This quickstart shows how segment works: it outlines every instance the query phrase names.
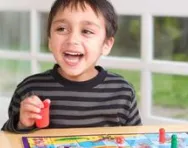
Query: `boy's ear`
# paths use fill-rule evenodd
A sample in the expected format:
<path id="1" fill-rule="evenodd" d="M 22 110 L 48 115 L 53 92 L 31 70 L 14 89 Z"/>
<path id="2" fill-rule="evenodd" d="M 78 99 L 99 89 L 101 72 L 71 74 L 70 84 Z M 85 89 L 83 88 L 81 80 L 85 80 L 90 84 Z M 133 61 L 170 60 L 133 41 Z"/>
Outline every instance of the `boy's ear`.
<path id="1" fill-rule="evenodd" d="M 114 43 L 114 37 L 110 37 L 110 38 L 105 40 L 103 47 L 102 54 L 103 55 L 105 56 L 109 54 Z"/>

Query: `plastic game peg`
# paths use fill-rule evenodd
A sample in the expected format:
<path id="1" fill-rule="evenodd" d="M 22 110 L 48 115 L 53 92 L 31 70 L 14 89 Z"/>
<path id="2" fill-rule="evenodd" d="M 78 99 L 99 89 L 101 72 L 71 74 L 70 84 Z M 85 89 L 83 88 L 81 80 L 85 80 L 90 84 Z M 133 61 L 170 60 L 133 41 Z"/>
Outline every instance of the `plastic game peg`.
<path id="1" fill-rule="evenodd" d="M 50 101 L 48 100 L 44 100 L 43 103 L 44 107 L 42 109 L 41 107 L 41 112 L 38 114 L 40 114 L 42 118 L 41 119 L 37 119 L 36 122 L 36 126 L 39 128 L 44 128 L 48 126 L 49 124 L 49 113 Z"/>
<path id="2" fill-rule="evenodd" d="M 124 137 L 122 136 L 118 136 L 120 137 L 116 137 L 116 143 L 121 144 L 125 143 L 124 142 Z"/>
<path id="3" fill-rule="evenodd" d="M 165 135 L 165 129 L 164 128 L 160 128 L 159 131 L 159 143 L 165 143 L 166 140 Z"/>
<path id="4" fill-rule="evenodd" d="M 44 108 L 48 108 L 50 104 L 49 100 L 44 100 L 43 102 Z"/>
<path id="5" fill-rule="evenodd" d="M 178 148 L 177 135 L 173 134 L 171 137 L 171 148 Z"/>

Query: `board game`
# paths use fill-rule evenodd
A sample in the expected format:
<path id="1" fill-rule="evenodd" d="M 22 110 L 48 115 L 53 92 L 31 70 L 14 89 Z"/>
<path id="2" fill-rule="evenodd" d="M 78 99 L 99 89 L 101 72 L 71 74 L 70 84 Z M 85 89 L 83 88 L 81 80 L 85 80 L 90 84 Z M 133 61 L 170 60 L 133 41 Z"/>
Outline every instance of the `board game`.
<path id="1" fill-rule="evenodd" d="M 129 134 L 123 135 L 125 134 L 115 135 L 96 135 L 76 136 L 69 136 L 63 137 L 63 136 L 35 137 L 22 137 L 22 140 L 24 148 L 171 148 L 171 136 L 175 134 L 177 137 L 177 148 L 188 148 L 188 135 L 187 133 L 165 133 L 165 141 L 162 143 L 159 142 L 159 134 L 155 133 L 152 133 L 148 134 Z"/>

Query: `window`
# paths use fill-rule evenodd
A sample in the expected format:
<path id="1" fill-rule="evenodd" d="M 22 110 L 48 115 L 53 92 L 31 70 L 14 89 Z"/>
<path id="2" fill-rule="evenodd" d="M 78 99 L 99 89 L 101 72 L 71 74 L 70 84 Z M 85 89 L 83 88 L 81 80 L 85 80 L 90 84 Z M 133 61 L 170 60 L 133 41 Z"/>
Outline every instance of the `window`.
<path id="1" fill-rule="evenodd" d="M 111 0 L 116 9 L 119 16 L 119 31 L 117 32 L 115 44 L 110 55 L 106 57 L 102 57 L 98 63 L 110 70 L 118 73 L 124 76 L 129 82 L 133 84 L 136 91 L 143 120 L 145 124 L 170 123 L 181 123 L 188 119 L 186 114 L 187 110 L 186 108 L 188 95 L 186 90 L 187 86 L 188 64 L 188 52 L 187 48 L 188 32 L 188 27 L 187 0 L 182 0 L 181 3 L 177 0 L 164 0 L 153 1 L 143 0 L 139 1 L 135 0 L 129 1 Z M 8 108 L 7 100 L 10 100 L 12 94 L 17 84 L 21 82 L 26 76 L 47 70 L 52 67 L 55 60 L 48 49 L 47 25 L 48 12 L 53 0 L 46 0 L 45 4 L 37 0 L 32 0 L 32 5 L 30 0 L 17 0 L 12 3 L 0 0 L 0 29 L 0 76 L 4 78 L 0 80 L 0 99 L 6 100 L 1 108 L 6 111 L 5 107 Z M 162 114 L 161 111 L 167 113 L 167 109 L 171 114 Z M 0 121 L 0 126 L 4 121 Z M 4 112 L 3 115 L 8 113 Z"/>
<path id="2" fill-rule="evenodd" d="M 119 15 L 118 20 L 118 29 L 117 33 L 115 37 L 115 43 L 112 50 L 110 54 L 111 56 L 126 57 L 133 57 L 140 58 L 140 28 L 141 30 L 140 23 L 140 17 L 138 16 L 133 16 Z"/>
<path id="3" fill-rule="evenodd" d="M 153 105 L 152 110 L 152 114 L 159 116 L 167 117 L 172 118 L 180 119 L 184 119 L 188 120 L 188 108 L 187 110 L 188 102 L 188 97 L 187 86 L 188 78 L 187 76 L 177 75 L 171 75 L 154 73 L 152 76 L 153 84 L 153 88 L 152 99 L 153 97 L 152 103 Z"/>
<path id="4" fill-rule="evenodd" d="M 188 36 L 188 18 L 176 17 L 155 17 L 154 20 L 154 26 L 155 24 L 154 31 L 154 54 L 154 58 L 157 59 L 161 60 L 178 61 L 188 61 Z"/>
<path id="5" fill-rule="evenodd" d="M 39 16 L 40 26 L 40 51 L 43 52 L 47 52 L 45 53 L 49 52 L 48 47 L 48 42 L 47 29 L 48 13 L 42 12 L 41 12 Z"/>
<path id="6" fill-rule="evenodd" d="M 22 81 L 24 77 L 29 76 L 27 75 L 31 74 L 31 66 L 30 61 L 18 60 L 8 60 L 0 59 L 0 78 L 1 76 L 0 83 L 0 95 L 3 96 L 8 96 L 8 97 L 12 96 L 13 93 L 16 87 L 16 85 Z"/>
<path id="7" fill-rule="evenodd" d="M 0 40 L 0 48 L 3 50 L 9 50 L 20 51 L 18 50 L 28 51 L 30 47 L 30 21 L 29 12 L 20 12 L 4 11 L 0 11 L 0 35 L 1 33 Z"/>

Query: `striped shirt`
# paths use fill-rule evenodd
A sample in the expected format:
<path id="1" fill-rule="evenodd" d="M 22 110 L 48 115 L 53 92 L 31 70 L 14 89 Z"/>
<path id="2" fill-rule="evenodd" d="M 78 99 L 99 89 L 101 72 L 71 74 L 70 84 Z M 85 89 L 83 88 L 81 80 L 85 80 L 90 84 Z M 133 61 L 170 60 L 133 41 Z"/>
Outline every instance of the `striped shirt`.
<path id="1" fill-rule="evenodd" d="M 17 87 L 10 103 L 9 110 L 9 119 L 4 125 L 2 129 L 13 132 L 21 132 L 21 130 L 17 128 L 17 124 L 19 119 L 19 115 L 20 103 L 24 99 L 34 94 L 38 96 L 42 101 L 47 98 L 51 99 L 50 112 L 50 123 L 49 128 L 62 128 L 85 127 L 117 126 L 134 125 L 141 125 L 141 120 L 137 106 L 134 90 L 129 83 L 120 76 L 116 74 L 111 73 L 105 70 L 101 66 L 96 66 L 96 68 L 99 72 L 97 76 L 87 81 L 79 82 L 71 81 L 64 78 L 58 73 L 59 66 L 56 64 L 52 69 L 45 72 L 33 75 L 28 77 L 21 82 Z M 29 131 L 33 129 L 29 129 Z"/>

